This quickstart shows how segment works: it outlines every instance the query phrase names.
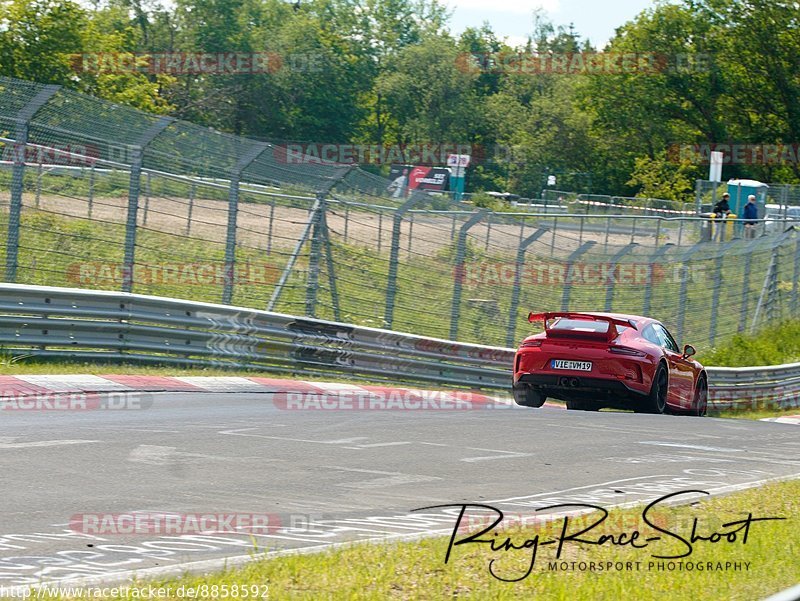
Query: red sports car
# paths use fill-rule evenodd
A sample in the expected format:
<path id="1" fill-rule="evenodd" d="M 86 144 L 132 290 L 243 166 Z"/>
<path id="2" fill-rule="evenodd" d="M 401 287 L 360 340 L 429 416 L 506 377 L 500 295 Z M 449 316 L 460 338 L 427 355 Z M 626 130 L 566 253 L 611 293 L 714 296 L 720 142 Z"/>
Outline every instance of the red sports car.
<path id="1" fill-rule="evenodd" d="M 565 400 L 569 410 L 596 410 L 602 407 L 633 409 L 638 412 L 656 413 L 675 412 L 703 416 L 707 408 L 707 375 L 702 365 L 690 357 L 697 351 L 689 344 L 681 351 L 674 339 L 660 322 L 646 317 L 605 313 L 552 312 L 529 315 L 529 322 L 544 322 L 544 332 L 525 338 L 514 357 L 513 390 L 515 401 L 520 405 L 540 408 L 548 397 Z"/>

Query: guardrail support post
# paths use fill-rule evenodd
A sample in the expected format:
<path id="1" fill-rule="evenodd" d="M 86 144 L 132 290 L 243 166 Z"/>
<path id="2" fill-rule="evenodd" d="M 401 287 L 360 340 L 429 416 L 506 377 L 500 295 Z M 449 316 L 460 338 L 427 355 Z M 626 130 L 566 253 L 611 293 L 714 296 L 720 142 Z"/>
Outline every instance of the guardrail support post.
<path id="1" fill-rule="evenodd" d="M 520 291 L 522 280 L 522 270 L 525 260 L 525 254 L 528 247 L 549 230 L 546 228 L 542 228 L 526 238 L 518 247 L 516 258 L 514 282 L 509 315 L 509 321 L 506 342 L 507 347 L 513 346 L 515 336 L 517 315 L 519 308 Z M 463 272 L 456 274 L 456 277 L 463 276 Z"/>
<path id="2" fill-rule="evenodd" d="M 616 268 L 619 262 L 623 257 L 631 252 L 638 244 L 633 242 L 619 250 L 612 258 L 609 265 L 609 273 L 605 283 L 606 293 L 604 310 L 607 312 L 611 311 L 615 286 Z"/>
<path id="3" fill-rule="evenodd" d="M 461 298 L 464 274 L 464 263 L 466 252 L 466 240 L 469 228 L 481 221 L 488 213 L 485 209 L 475 213 L 463 224 L 459 230 L 456 252 L 454 276 L 454 283 L 451 313 L 450 340 L 457 340 L 460 311 Z"/>
<path id="4" fill-rule="evenodd" d="M 587 241 L 569 255 L 566 265 L 564 274 L 565 276 L 565 281 L 562 294 L 562 298 L 561 311 L 568 311 L 571 293 L 572 282 L 571 281 L 571 273 L 574 262 L 596 244 L 596 241 Z"/>
<path id="5" fill-rule="evenodd" d="M 397 209 L 395 211 L 393 215 L 393 225 L 390 250 L 390 256 L 386 292 L 386 303 L 384 319 L 384 326 L 387 330 L 392 328 L 396 294 L 398 265 L 400 248 L 401 227 L 404 214 L 425 197 L 424 195 L 415 190 L 406 202 Z M 379 236 L 382 234 L 379 229 Z"/>
<path id="6" fill-rule="evenodd" d="M 5 282 L 11 283 L 16 282 L 18 263 L 19 240 L 26 154 L 30 121 L 41 107 L 48 102 L 61 86 L 55 85 L 49 85 L 43 87 L 18 113 L 15 118 L 17 123 L 13 153 L 13 164 L 10 197 L 9 218 L 7 236 Z"/>
<path id="7" fill-rule="evenodd" d="M 151 125 L 142 135 L 137 144 L 131 147 L 132 162 L 130 168 L 130 173 L 125 243 L 124 250 L 122 292 L 131 292 L 133 287 L 137 225 L 139 205 L 140 179 L 142 168 L 144 151 L 147 145 L 175 120 L 169 117 L 162 117 Z"/>
<path id="8" fill-rule="evenodd" d="M 238 160 L 231 175 L 230 184 L 225 256 L 225 266 L 222 299 L 222 304 L 231 304 L 235 279 L 235 257 L 239 194 L 239 185 L 242 172 L 260 156 L 270 145 L 265 143 L 256 143 L 247 150 Z"/>

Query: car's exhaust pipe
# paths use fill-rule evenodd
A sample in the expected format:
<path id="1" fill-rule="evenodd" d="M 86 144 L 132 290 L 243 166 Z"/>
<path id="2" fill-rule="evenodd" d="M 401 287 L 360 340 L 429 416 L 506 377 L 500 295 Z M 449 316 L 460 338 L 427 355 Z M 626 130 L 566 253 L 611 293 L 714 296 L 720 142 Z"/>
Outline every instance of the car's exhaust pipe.
<path id="1" fill-rule="evenodd" d="M 579 382 L 578 378 L 560 377 L 557 385 L 564 387 L 579 387 Z"/>

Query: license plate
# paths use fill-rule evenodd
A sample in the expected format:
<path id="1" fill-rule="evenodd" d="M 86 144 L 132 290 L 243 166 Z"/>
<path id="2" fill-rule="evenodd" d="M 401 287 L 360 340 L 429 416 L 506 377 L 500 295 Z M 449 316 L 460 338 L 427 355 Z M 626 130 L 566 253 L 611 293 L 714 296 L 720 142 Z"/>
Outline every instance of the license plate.
<path id="1" fill-rule="evenodd" d="M 555 360 L 551 360 L 551 368 L 561 370 L 586 371 L 592 371 L 592 362 L 584 361 L 560 360 Z"/>

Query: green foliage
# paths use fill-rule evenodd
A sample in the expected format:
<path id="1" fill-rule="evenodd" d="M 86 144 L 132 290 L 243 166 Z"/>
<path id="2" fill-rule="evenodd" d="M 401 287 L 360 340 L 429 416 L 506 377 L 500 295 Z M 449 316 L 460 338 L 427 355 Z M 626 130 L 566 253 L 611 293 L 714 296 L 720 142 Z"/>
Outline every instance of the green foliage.
<path id="1" fill-rule="evenodd" d="M 737 334 L 729 341 L 722 345 L 700 354 L 699 360 L 707 365 L 730 367 L 742 367 L 758 365 L 773 365 L 796 362 L 800 361 L 800 321 L 794 320 L 769 326 L 753 335 Z"/>
<path id="2" fill-rule="evenodd" d="M 307 0 L 296 4 L 282 0 L 207 0 L 78 2 L 74 0 L 0 0 L 0 74 L 62 85 L 151 112 L 168 114 L 227 132 L 267 139 L 377 145 L 438 144 L 472 144 L 476 149 L 467 177 L 468 191 L 500 189 L 535 198 L 553 173 L 571 191 L 684 199 L 691 194 L 691 180 L 704 174 L 704 166 L 674 160 L 670 146 L 714 143 L 795 144 L 800 137 L 800 42 L 797 5 L 789 0 L 685 0 L 656 4 L 620 26 L 603 53 L 612 60 L 623 55 L 639 57 L 639 67 L 562 72 L 530 68 L 537 58 L 596 51 L 571 28 L 554 25 L 537 13 L 525 46 L 514 49 L 487 25 L 452 35 L 447 7 L 438 0 Z M 152 73 L 144 70 L 97 71 L 91 58 L 99 53 L 132 61 L 134 55 L 162 53 L 268 53 L 271 69 L 263 74 Z M 791 182 L 800 181 L 800 163 L 725 166 L 724 176 Z"/>
<path id="3" fill-rule="evenodd" d="M 660 152 L 653 158 L 647 156 L 636 158 L 633 172 L 628 184 L 640 187 L 637 196 L 648 198 L 654 198 L 678 201 L 693 201 L 693 181 L 699 177 L 698 171 L 686 158 L 677 163 L 668 161 L 666 152 Z"/>

